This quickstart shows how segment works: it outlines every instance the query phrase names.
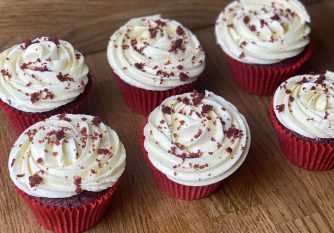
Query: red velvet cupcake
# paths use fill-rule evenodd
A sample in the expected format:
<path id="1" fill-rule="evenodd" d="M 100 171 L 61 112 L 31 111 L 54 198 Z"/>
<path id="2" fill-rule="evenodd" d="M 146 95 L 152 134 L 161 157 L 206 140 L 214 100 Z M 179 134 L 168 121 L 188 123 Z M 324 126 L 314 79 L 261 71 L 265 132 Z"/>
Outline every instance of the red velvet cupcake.
<path id="1" fill-rule="evenodd" d="M 0 53 L 0 107 L 6 112 L 7 116 L 15 130 L 19 133 L 23 132 L 26 128 L 35 123 L 56 114 L 65 113 L 78 113 L 87 100 L 92 86 L 92 82 L 88 67 L 85 62 L 83 55 L 74 49 L 70 43 L 53 38 L 46 37 L 42 37 L 31 41 L 28 40 L 21 44 L 16 45 Z"/>
<path id="2" fill-rule="evenodd" d="M 310 17 L 305 8 L 298 0 L 284 0 L 280 1 L 262 0 L 256 1 L 243 0 L 231 2 L 219 16 L 217 20 L 215 29 L 217 41 L 224 51 L 236 84 L 248 92 L 260 95 L 272 95 L 280 83 L 292 76 L 310 59 L 312 50 L 309 37 L 310 29 L 309 25 L 310 21 Z"/>
<path id="3" fill-rule="evenodd" d="M 305 169 L 317 171 L 328 170 L 334 168 L 334 112 L 333 108 L 334 92 L 334 73 L 328 72 L 324 75 L 304 75 L 293 77 L 282 83 L 275 93 L 270 110 L 270 114 L 272 122 L 276 130 L 282 152 L 291 162 L 300 167 Z"/>
<path id="4" fill-rule="evenodd" d="M 250 133 L 246 120 L 237 110 L 233 105 L 222 98 L 210 92 L 204 94 L 194 92 L 170 97 L 163 101 L 164 102 L 150 114 L 141 132 L 140 139 L 140 143 L 143 154 L 146 160 L 149 165 L 157 184 L 164 192 L 173 197 L 184 200 L 194 200 L 206 197 L 213 193 L 220 185 L 222 181 L 238 169 L 246 158 L 249 149 L 250 141 Z"/>
<path id="5" fill-rule="evenodd" d="M 112 197 L 118 186 L 125 167 L 125 150 L 116 133 L 98 119 L 100 118 L 84 115 L 60 114 L 36 123 L 23 132 L 14 144 L 9 157 L 9 168 L 10 176 L 16 187 L 17 192 L 28 205 L 37 220 L 45 229 L 60 233 L 82 232 L 96 225 L 108 210 Z"/>
<path id="6" fill-rule="evenodd" d="M 142 115 L 147 115 L 165 99 L 170 96 L 184 93 L 193 90 L 195 87 L 196 81 L 204 69 L 205 65 L 205 54 L 198 40 L 194 34 L 179 23 L 173 20 L 163 19 L 158 15 L 138 18 L 132 19 L 113 34 L 110 39 L 107 52 L 108 59 L 114 76 L 119 85 L 126 103 L 131 110 Z"/>

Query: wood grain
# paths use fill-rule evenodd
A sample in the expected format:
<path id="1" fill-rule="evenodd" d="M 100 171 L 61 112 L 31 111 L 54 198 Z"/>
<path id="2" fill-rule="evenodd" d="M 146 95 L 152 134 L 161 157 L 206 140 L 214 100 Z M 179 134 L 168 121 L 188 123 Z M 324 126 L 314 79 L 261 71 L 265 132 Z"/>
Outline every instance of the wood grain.
<path id="1" fill-rule="evenodd" d="M 232 82 L 228 68 L 222 52 L 215 42 L 213 24 L 218 13 L 227 1 L 158 1 L 134 1 L 120 2 L 103 0 L 95 1 L 72 1 L 58 0 L 51 3 L 40 0 L 28 4 L 24 1 L 16 1 L 15 5 L 10 1 L 1 0 L 0 5 L 2 33 L 0 35 L 1 47 L 5 47 L 23 38 L 32 37 L 39 33 L 59 36 L 73 42 L 80 49 L 91 55 L 85 55 L 94 77 L 94 86 L 92 95 L 85 110 L 89 114 L 102 116 L 105 122 L 117 131 L 127 150 L 127 167 L 125 176 L 113 200 L 111 209 L 101 223 L 89 232 L 218 232 L 269 232 L 278 233 L 311 232 L 334 232 L 334 171 L 320 172 L 309 172 L 294 166 L 281 155 L 276 137 L 268 116 L 270 98 L 251 95 L 241 90 Z M 106 58 L 105 49 L 109 35 L 116 28 L 130 17 L 156 12 L 158 8 L 165 16 L 176 18 L 194 30 L 205 48 L 207 56 L 207 67 L 201 79 L 202 88 L 210 90 L 234 103 L 245 116 L 250 126 L 252 135 L 252 143 L 249 155 L 241 168 L 224 182 L 221 188 L 209 198 L 192 202 L 180 201 L 169 197 L 158 189 L 142 156 L 137 142 L 139 129 L 144 117 L 134 114 L 126 107 L 116 83 L 112 78 Z M 0 220 L 1 232 L 7 233 L 18 232 L 45 232 L 36 222 L 26 206 L 15 193 L 13 184 L 9 178 L 7 170 L 8 154 L 17 136 L 10 127 L 4 113 L 0 112 L 0 149 L 2 160 L 0 167 Z M 334 48 L 332 44 L 334 37 L 334 28 L 329 26 L 334 20 L 334 1 L 330 0 L 305 1 L 312 18 L 312 42 L 315 49 L 313 58 L 302 72 L 334 70 Z"/>

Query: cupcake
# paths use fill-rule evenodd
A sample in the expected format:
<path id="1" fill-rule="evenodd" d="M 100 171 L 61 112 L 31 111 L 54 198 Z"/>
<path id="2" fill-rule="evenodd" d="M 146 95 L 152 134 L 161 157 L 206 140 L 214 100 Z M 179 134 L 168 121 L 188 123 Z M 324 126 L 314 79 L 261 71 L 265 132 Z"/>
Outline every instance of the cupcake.
<path id="1" fill-rule="evenodd" d="M 158 15 L 132 19 L 113 34 L 110 39 L 107 51 L 108 60 L 110 64 L 113 74 L 118 83 L 125 101 L 129 108 L 133 111 L 146 116 L 165 99 L 168 97 L 190 91 L 194 89 L 197 79 L 204 69 L 205 65 L 205 54 L 202 47 L 194 34 L 179 23 L 173 20 L 163 19 Z"/>
<path id="2" fill-rule="evenodd" d="M 195 92 L 173 96 L 168 98 L 150 114 L 143 128 L 140 138 L 141 149 L 158 185 L 164 192 L 173 197 L 185 200 L 193 200 L 203 198 L 210 195 L 218 188 L 222 181 L 238 169 L 244 161 L 249 150 L 250 142 L 250 131 L 247 123 L 244 117 L 238 111 L 235 106 L 211 92 L 206 91 L 205 94 Z"/>
<path id="3" fill-rule="evenodd" d="M 224 51 L 236 84 L 248 92 L 260 95 L 272 95 L 277 87 L 285 80 L 295 74 L 300 68 L 304 64 L 309 60 L 312 50 L 309 37 L 310 31 L 310 17 L 302 3 L 296 0 L 280 0 L 276 1 L 268 0 L 240 0 L 231 2 L 220 14 L 217 20 L 215 28 L 216 38 L 218 43 Z"/>
<path id="4" fill-rule="evenodd" d="M 105 214 L 108 209 L 113 193 L 117 188 L 125 166 L 126 152 L 116 133 L 106 125 L 97 117 L 85 115 L 60 114 L 39 122 L 31 126 L 22 133 L 15 143 L 10 153 L 8 164 L 11 179 L 16 186 L 16 190 L 29 207 L 37 220 L 45 229 L 60 233 L 82 232 L 96 225 Z"/>
<path id="5" fill-rule="evenodd" d="M 324 75 L 304 75 L 293 77 L 282 83 L 276 91 L 273 99 L 270 113 L 272 122 L 276 130 L 282 152 L 291 162 L 300 167 L 305 169 L 317 171 L 326 170 L 334 168 L 334 88 L 334 73 L 328 72 Z"/>
<path id="6" fill-rule="evenodd" d="M 34 40 L 28 40 L 3 51 L 0 55 L 0 107 L 6 112 L 7 116 L 15 130 L 19 133 L 23 132 L 29 126 L 39 121 L 59 113 L 77 113 L 86 101 L 91 88 L 92 83 L 88 67 L 85 62 L 83 55 L 74 49 L 70 43 L 53 38 L 46 37 L 42 37 Z"/>

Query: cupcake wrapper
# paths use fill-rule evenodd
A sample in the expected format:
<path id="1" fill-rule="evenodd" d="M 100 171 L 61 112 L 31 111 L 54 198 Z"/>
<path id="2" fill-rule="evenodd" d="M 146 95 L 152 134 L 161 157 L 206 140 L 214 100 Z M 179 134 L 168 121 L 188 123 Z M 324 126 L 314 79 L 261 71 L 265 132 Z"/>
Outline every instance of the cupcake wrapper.
<path id="1" fill-rule="evenodd" d="M 273 108 L 273 104 L 271 104 L 270 111 L 270 117 L 275 129 L 278 136 L 280 146 L 281 150 L 288 160 L 294 164 L 300 167 L 308 170 L 317 171 L 322 171 L 332 169 L 334 168 L 334 146 L 327 144 L 319 144 L 308 141 L 298 137 L 288 130 L 284 128 L 282 124 L 277 119 Z"/>
<path id="2" fill-rule="evenodd" d="M 144 147 L 144 142 L 143 127 L 140 132 L 140 136 L 139 138 L 140 142 L 140 146 L 145 159 L 149 166 L 156 182 L 160 189 L 170 196 L 178 199 L 190 201 L 193 200 L 201 199 L 208 196 L 214 192 L 220 187 L 221 181 L 210 185 L 202 186 L 190 186 L 179 184 L 171 180 L 164 174 L 155 168 L 148 158 L 148 154 Z"/>
<path id="3" fill-rule="evenodd" d="M 24 112 L 16 109 L 10 106 L 6 103 L 0 100 L 0 106 L 3 111 L 5 111 L 6 115 L 12 126 L 18 134 L 21 134 L 25 129 L 34 124 L 38 122 L 48 118 L 54 115 L 65 113 L 79 113 L 82 108 L 85 103 L 86 103 L 92 88 L 92 80 L 90 76 L 89 80 L 85 88 L 85 91 L 72 102 L 60 107 L 54 110 L 42 113 L 34 113 Z"/>
<path id="4" fill-rule="evenodd" d="M 291 77 L 310 59 L 312 52 L 312 46 L 308 45 L 305 51 L 300 55 L 296 57 L 283 62 L 282 64 L 264 65 L 254 65 L 240 62 L 226 55 L 227 60 L 229 64 L 234 80 L 238 86 L 247 91 L 254 94 L 268 96 L 272 95 L 275 91 L 278 86 L 287 79 Z"/>
<path id="5" fill-rule="evenodd" d="M 16 187 L 16 190 L 23 200 L 27 203 L 36 219 L 45 229 L 58 233 L 76 233 L 85 231 L 95 226 L 101 219 L 106 213 L 110 205 L 112 197 L 119 184 L 119 180 L 114 186 L 110 188 L 107 192 L 97 199 L 89 203 L 82 205 L 78 207 L 74 208 L 52 207 L 44 205 L 37 201 L 30 199 L 28 195 L 21 190 Z"/>
<path id="6" fill-rule="evenodd" d="M 111 69 L 112 73 L 118 84 L 121 90 L 124 99 L 128 107 L 134 112 L 142 115 L 147 116 L 158 106 L 167 98 L 174 95 L 177 95 L 194 90 L 196 87 L 197 81 L 174 88 L 169 90 L 163 91 L 157 91 L 147 90 L 135 87 L 130 85 L 126 83 Z"/>

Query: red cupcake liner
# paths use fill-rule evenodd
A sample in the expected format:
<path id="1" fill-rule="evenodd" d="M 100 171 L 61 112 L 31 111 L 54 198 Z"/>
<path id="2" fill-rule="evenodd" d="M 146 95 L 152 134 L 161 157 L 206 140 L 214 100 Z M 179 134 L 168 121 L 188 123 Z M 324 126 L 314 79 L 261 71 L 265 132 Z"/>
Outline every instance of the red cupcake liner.
<path id="1" fill-rule="evenodd" d="M 84 92 L 80 95 L 72 102 L 51 111 L 39 113 L 34 113 L 24 112 L 14 108 L 10 106 L 6 103 L 0 100 L 0 106 L 3 111 L 5 111 L 6 115 L 12 126 L 18 134 L 21 134 L 25 129 L 34 124 L 38 122 L 48 118 L 54 115 L 65 113 L 79 113 L 82 108 L 85 103 L 86 103 L 92 88 L 92 79 L 90 76 Z"/>
<path id="2" fill-rule="evenodd" d="M 315 171 L 322 171 L 332 169 L 334 168 L 334 146 L 329 144 L 315 143 L 308 141 L 297 136 L 290 131 L 285 128 L 277 119 L 273 108 L 273 104 L 271 104 L 270 111 L 270 117 L 275 129 L 278 136 L 280 148 L 283 153 L 289 161 L 298 166 L 305 169 Z"/>
<path id="3" fill-rule="evenodd" d="M 192 91 L 196 88 L 197 81 L 174 88 L 169 90 L 163 91 L 157 91 L 147 90 L 140 88 L 135 87 L 130 85 L 125 82 L 111 69 L 112 73 L 118 84 L 121 90 L 124 99 L 128 107 L 134 112 L 142 115 L 147 116 L 158 106 L 167 98 L 174 95 L 177 95 Z"/>
<path id="4" fill-rule="evenodd" d="M 27 203 L 36 219 L 45 229 L 58 233 L 76 233 L 85 231 L 93 227 L 98 224 L 98 223 L 106 213 L 110 205 L 112 197 L 119 184 L 119 180 L 113 187 L 109 188 L 107 192 L 97 199 L 89 203 L 80 206 L 75 208 L 53 207 L 44 205 L 37 201 L 32 199 L 24 192 L 16 187 L 16 190 L 23 200 Z"/>
<path id="5" fill-rule="evenodd" d="M 251 93 L 259 95 L 269 96 L 273 94 L 278 86 L 287 79 L 293 76 L 310 58 L 313 50 L 311 45 L 308 45 L 303 53 L 294 58 L 289 59 L 278 64 L 268 65 L 258 65 L 243 63 L 225 54 L 231 70 L 233 78 L 237 85 L 243 89 Z"/>
<path id="6" fill-rule="evenodd" d="M 156 183 L 160 189 L 170 196 L 178 199 L 190 201 L 204 198 L 210 195 L 218 189 L 222 181 L 210 185 L 202 186 L 189 186 L 180 184 L 173 181 L 168 178 L 168 177 L 153 166 L 148 157 L 148 153 L 144 147 L 144 142 L 145 138 L 143 134 L 143 127 L 140 134 L 139 139 L 140 143 L 140 147 L 147 163 L 148 163 Z"/>

